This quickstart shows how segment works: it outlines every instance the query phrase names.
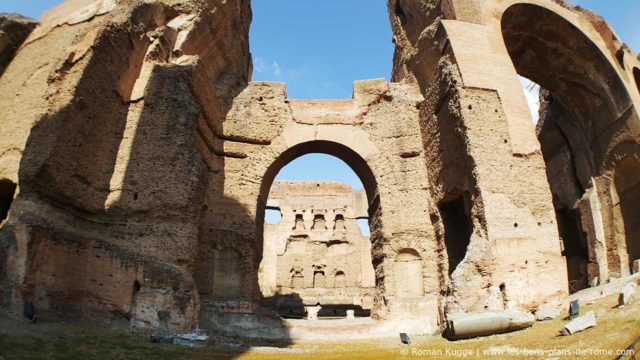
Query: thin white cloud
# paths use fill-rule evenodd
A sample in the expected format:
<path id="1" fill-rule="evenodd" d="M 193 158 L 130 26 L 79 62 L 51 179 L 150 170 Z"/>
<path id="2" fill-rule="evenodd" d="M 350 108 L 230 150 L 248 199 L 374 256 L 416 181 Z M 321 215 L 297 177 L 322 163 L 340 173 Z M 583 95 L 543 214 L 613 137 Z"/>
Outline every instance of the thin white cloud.
<path id="1" fill-rule="evenodd" d="M 261 57 L 255 57 L 253 60 L 254 71 L 258 73 L 264 73 L 267 71 L 268 67 L 266 59 L 265 59 Z"/>
<path id="2" fill-rule="evenodd" d="M 520 83 L 525 93 L 526 98 L 531 114 L 533 124 L 537 124 L 539 120 L 539 113 L 540 105 L 539 96 L 540 86 L 537 84 L 526 78 L 519 76 Z"/>
<path id="3" fill-rule="evenodd" d="M 283 72 L 278 62 L 276 61 L 271 61 L 263 57 L 257 56 L 253 58 L 254 73 L 259 74 L 261 78 L 269 78 L 273 80 L 278 80 L 282 78 Z"/>
<path id="4" fill-rule="evenodd" d="M 283 74 L 282 73 L 281 69 L 279 65 L 275 60 L 272 65 L 273 74 L 277 77 L 279 77 Z"/>

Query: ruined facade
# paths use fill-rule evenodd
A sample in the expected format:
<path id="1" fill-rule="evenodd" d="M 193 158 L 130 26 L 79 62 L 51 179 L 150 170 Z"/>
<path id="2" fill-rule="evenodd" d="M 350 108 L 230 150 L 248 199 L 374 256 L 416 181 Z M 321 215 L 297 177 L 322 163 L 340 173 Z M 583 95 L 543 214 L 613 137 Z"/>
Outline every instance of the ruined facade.
<path id="1" fill-rule="evenodd" d="M 325 101 L 287 99 L 285 84 L 250 82 L 252 69 L 248 40 L 251 12 L 249 0 L 151 0 L 70 0 L 48 12 L 20 46 L 3 46 L 0 80 L 0 196 L 4 218 L 0 227 L 0 304 L 19 313 L 25 301 L 34 303 L 42 318 L 107 322 L 121 327 L 184 329 L 196 326 L 235 335 L 280 338 L 291 336 L 258 284 L 265 240 L 263 216 L 275 175 L 285 164 L 306 153 L 319 152 L 337 156 L 353 168 L 365 186 L 375 287 L 372 291 L 371 317 L 381 323 L 413 321 L 407 332 L 438 331 L 444 314 L 501 309 L 532 310 L 546 302 L 562 299 L 571 291 L 630 274 L 632 262 L 640 257 L 640 144 L 640 62 L 601 17 L 558 0 L 394 0 L 388 2 L 396 49 L 391 80 L 354 81 L 353 99 Z M 541 122 L 534 128 L 517 74 L 542 86 Z M 28 25 L 3 31 L 30 30 Z M 18 43 L 23 35 L 8 36 Z"/>
<path id="2" fill-rule="evenodd" d="M 366 310 L 372 307 L 375 281 L 371 256 L 371 244 L 368 236 L 363 235 L 356 220 L 368 218 L 366 195 L 363 190 L 355 191 L 347 185 L 327 182 L 290 182 L 276 181 L 272 186 L 267 203 L 267 208 L 279 211 L 282 217 L 278 224 L 265 224 L 263 252 L 259 283 L 263 297 L 282 297 L 281 306 L 286 308 L 288 299 L 290 310 L 319 304 L 325 308 Z"/>

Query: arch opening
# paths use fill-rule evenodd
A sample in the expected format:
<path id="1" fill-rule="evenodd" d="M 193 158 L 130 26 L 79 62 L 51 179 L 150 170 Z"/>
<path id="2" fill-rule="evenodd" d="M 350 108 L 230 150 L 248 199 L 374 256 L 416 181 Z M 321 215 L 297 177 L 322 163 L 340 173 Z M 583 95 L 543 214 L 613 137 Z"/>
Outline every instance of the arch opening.
<path id="1" fill-rule="evenodd" d="M 269 167 L 261 185 L 256 222 L 257 241 L 262 243 L 259 283 L 263 307 L 275 311 L 282 317 L 304 317 L 306 308 L 321 306 L 317 317 L 323 319 L 343 318 L 349 315 L 369 317 L 375 288 L 375 276 L 371 253 L 371 242 L 368 235 L 362 232 L 358 220 L 367 222 L 371 213 L 375 217 L 378 211 L 377 182 L 366 161 L 354 151 L 341 144 L 323 141 L 313 141 L 296 146 L 286 151 Z M 322 154 L 331 161 L 341 164 L 352 174 L 342 176 L 345 180 L 327 173 L 333 171 L 337 166 L 305 171 L 307 166 L 322 166 L 312 154 Z M 261 224 L 261 212 L 276 204 L 282 213 L 282 220 L 278 225 Z M 307 173 L 320 174 L 311 180 Z M 357 178 L 361 184 L 355 184 L 351 176 Z M 286 301 L 282 299 L 296 299 L 296 301 Z"/>
<path id="2" fill-rule="evenodd" d="M 540 85 L 540 108 L 536 131 L 541 147 L 553 200 L 563 254 L 567 261 L 567 275 L 569 279 L 569 291 L 573 292 L 589 286 L 591 278 L 598 275 L 588 273 L 589 254 L 595 251 L 589 247 L 589 234 L 584 228 L 580 207 L 585 209 L 583 195 L 593 187 L 592 179 L 605 172 L 601 165 L 606 157 L 616 129 L 622 130 L 629 121 L 637 121 L 637 115 L 629 110 L 631 102 L 625 87 L 613 66 L 602 52 L 583 32 L 561 16 L 543 7 L 532 4 L 515 4 L 506 10 L 501 19 L 502 35 L 509 54 L 518 74 Z"/>
<path id="3" fill-rule="evenodd" d="M 270 224 L 278 224 L 282 218 L 282 214 L 280 209 L 276 207 L 267 207 L 265 211 L 265 223 Z"/>
<path id="4" fill-rule="evenodd" d="M 463 192 L 439 204 L 438 208 L 442 222 L 444 234 L 444 240 L 448 261 L 448 275 L 451 276 L 465 256 L 469 245 L 473 227 L 470 215 L 470 194 L 467 192 Z"/>
<path id="5" fill-rule="evenodd" d="M 637 89 L 640 94 L 640 68 L 635 67 L 633 70 L 633 75 Z"/>

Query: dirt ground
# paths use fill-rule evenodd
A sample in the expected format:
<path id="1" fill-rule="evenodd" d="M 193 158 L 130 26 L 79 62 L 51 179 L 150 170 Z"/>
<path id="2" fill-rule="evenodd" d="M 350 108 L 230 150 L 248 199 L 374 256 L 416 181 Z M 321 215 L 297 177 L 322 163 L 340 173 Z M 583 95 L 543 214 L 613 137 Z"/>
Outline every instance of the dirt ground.
<path id="1" fill-rule="evenodd" d="M 297 343 L 280 347 L 250 346 L 215 338 L 213 343 L 219 343 L 203 349 L 192 349 L 169 345 L 152 344 L 145 335 L 124 333 L 70 324 L 38 323 L 34 324 L 10 318 L 5 315 L 0 316 L 0 360 L 19 359 L 241 359 L 384 359 L 427 358 L 454 359 L 472 358 L 521 359 L 612 359 L 640 336 L 640 301 L 636 300 L 623 308 L 616 308 L 617 296 L 610 296 L 591 304 L 583 305 L 582 313 L 594 309 L 599 315 L 596 327 L 571 336 L 559 336 L 559 330 L 566 321 L 560 318 L 550 321 L 538 322 L 531 328 L 518 332 L 475 339 L 452 342 L 437 336 L 414 338 L 411 346 L 400 345 L 399 339 L 349 342 Z"/>

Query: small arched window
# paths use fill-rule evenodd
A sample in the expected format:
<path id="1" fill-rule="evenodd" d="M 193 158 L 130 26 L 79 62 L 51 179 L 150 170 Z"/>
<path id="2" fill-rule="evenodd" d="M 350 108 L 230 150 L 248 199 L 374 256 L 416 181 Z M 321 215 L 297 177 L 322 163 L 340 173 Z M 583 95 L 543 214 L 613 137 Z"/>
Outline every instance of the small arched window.
<path id="1" fill-rule="evenodd" d="M 302 272 L 303 271 L 293 271 L 292 277 L 291 280 L 291 288 L 303 288 L 304 286 L 304 276 Z"/>
<path id="2" fill-rule="evenodd" d="M 396 290 L 396 295 L 400 298 L 412 298 L 421 297 L 424 293 L 422 267 L 421 259 L 416 249 L 406 248 L 399 251 L 395 258 L 394 265 L 394 270 Z"/>
<path id="3" fill-rule="evenodd" d="M 313 286 L 315 288 L 324 288 L 325 286 L 325 273 L 324 271 L 318 270 L 319 271 L 314 271 Z"/>
<path id="4" fill-rule="evenodd" d="M 345 227 L 345 223 L 344 216 L 341 214 L 337 214 L 334 221 L 334 230 L 338 231 L 342 231 L 346 229 Z"/>
<path id="5" fill-rule="evenodd" d="M 295 217 L 295 224 L 293 230 L 296 231 L 302 231 L 306 230 L 304 223 L 303 215 L 301 214 L 296 214 Z"/>
<path id="6" fill-rule="evenodd" d="M 335 275 L 334 283 L 334 287 L 337 288 L 342 288 L 346 287 L 346 277 L 344 272 L 342 271 L 337 271 Z"/>
<path id="7" fill-rule="evenodd" d="M 325 219 L 324 215 L 320 214 L 316 214 L 314 217 L 314 221 L 312 229 L 318 231 L 327 230 L 326 225 Z"/>

